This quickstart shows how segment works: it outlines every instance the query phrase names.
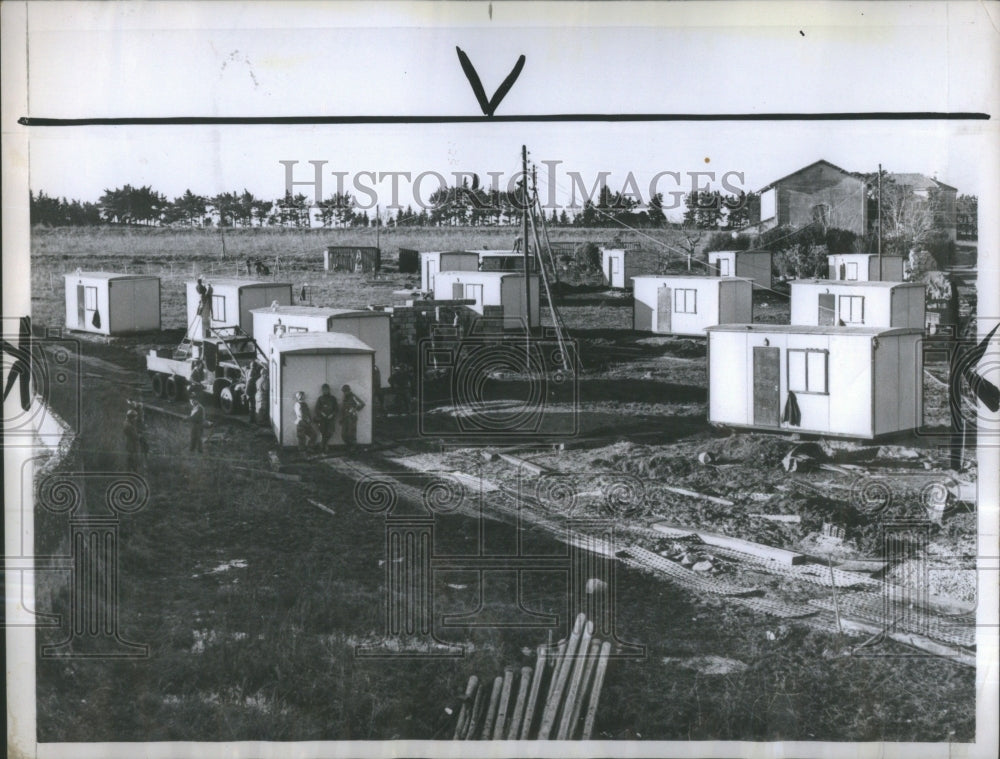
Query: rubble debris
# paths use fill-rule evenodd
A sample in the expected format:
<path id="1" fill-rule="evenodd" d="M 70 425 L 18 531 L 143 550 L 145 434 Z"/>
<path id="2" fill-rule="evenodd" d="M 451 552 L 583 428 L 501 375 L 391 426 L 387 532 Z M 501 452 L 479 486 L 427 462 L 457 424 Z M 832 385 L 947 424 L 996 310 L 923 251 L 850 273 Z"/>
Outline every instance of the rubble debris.
<path id="1" fill-rule="evenodd" d="M 666 664 L 696 671 L 700 674 L 709 676 L 716 675 L 724 675 L 742 672 L 750 668 L 747 664 L 738 660 L 715 655 L 704 655 L 685 658 L 677 657 L 663 657 L 662 662 Z"/>
<path id="2" fill-rule="evenodd" d="M 543 467 L 519 457 L 510 454 L 502 453 L 498 453 L 497 457 L 506 462 L 518 468 L 521 468 L 537 476 L 550 471 Z"/>
<path id="3" fill-rule="evenodd" d="M 720 505 L 729 506 L 733 506 L 736 504 L 732 501 L 727 499 L 709 495 L 682 488 L 663 485 L 663 489 L 674 493 L 691 497 L 703 499 Z"/>
<path id="4" fill-rule="evenodd" d="M 771 521 L 786 523 L 792 523 L 797 524 L 801 523 L 801 516 L 796 514 L 775 514 L 749 513 L 748 516 L 752 518 L 759 518 Z"/>
<path id="5" fill-rule="evenodd" d="M 709 451 L 704 451 L 698 454 L 698 461 L 703 465 L 709 465 L 714 463 L 715 458 Z"/>

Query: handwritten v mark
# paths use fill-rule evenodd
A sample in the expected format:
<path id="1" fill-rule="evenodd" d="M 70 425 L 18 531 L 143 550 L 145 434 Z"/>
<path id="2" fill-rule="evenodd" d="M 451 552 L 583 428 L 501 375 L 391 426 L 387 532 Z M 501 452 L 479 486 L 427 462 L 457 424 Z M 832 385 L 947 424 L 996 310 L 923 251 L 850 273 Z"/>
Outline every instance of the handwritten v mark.
<path id="1" fill-rule="evenodd" d="M 462 67 L 483 112 L 487 117 L 492 117 L 500 103 L 513 86 L 522 70 L 526 61 L 525 56 L 521 55 L 512 70 L 500 85 L 491 99 L 487 100 L 486 94 L 480 79 L 474 67 L 465 52 L 456 46 L 456 50 Z"/>

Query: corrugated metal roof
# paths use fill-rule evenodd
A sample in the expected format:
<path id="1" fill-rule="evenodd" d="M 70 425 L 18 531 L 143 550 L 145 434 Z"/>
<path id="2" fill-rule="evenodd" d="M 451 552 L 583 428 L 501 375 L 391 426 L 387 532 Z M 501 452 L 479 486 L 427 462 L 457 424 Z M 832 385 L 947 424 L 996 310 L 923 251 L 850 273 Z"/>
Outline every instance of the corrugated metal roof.
<path id="1" fill-rule="evenodd" d="M 353 335 L 334 332 L 302 332 L 282 335 L 273 337 L 270 345 L 272 350 L 278 353 L 291 353 L 296 352 L 358 354 L 375 353 L 374 349 Z"/>
<path id="2" fill-rule="evenodd" d="M 160 278 L 154 275 L 130 274 L 101 271 L 80 271 L 65 274 L 65 278 L 84 278 L 111 281 L 114 280 L 157 280 Z"/>
<path id="3" fill-rule="evenodd" d="M 808 335 L 842 335 L 873 336 L 887 336 L 909 334 L 923 334 L 924 330 L 917 328 L 887 328 L 865 327 L 816 326 L 796 325 L 758 324 L 723 324 L 706 327 L 707 331 L 751 333 L 799 334 Z"/>
<path id="4" fill-rule="evenodd" d="M 383 316 L 387 317 L 391 315 L 383 311 L 374 311 L 363 309 L 343 309 L 317 306 L 287 305 L 279 305 L 275 307 L 262 307 L 250 309 L 250 313 L 272 313 L 279 314 L 312 316 L 324 318 L 343 316 L 357 316 L 361 317 L 376 316 Z"/>
<path id="5" fill-rule="evenodd" d="M 761 193 L 782 182 L 794 176 L 815 166 L 822 164 L 834 169 L 842 173 L 847 176 L 851 176 L 858 178 L 856 175 L 841 168 L 824 159 L 820 159 L 810 164 L 769 183 L 758 190 Z"/>

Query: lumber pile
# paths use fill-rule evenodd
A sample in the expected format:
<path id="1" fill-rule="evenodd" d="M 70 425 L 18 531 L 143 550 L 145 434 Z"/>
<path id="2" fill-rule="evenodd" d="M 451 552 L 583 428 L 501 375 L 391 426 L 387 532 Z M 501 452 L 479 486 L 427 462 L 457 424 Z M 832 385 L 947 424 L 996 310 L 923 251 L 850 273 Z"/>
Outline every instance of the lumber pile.
<path id="1" fill-rule="evenodd" d="M 523 666 L 518 673 L 514 667 L 507 667 L 502 676 L 481 680 L 475 674 L 469 678 L 456 720 L 453 740 L 589 740 L 592 735 L 612 643 L 593 638 L 594 625 L 581 612 L 576 619 L 570 636 L 553 647 L 538 645 L 535 667 Z"/>

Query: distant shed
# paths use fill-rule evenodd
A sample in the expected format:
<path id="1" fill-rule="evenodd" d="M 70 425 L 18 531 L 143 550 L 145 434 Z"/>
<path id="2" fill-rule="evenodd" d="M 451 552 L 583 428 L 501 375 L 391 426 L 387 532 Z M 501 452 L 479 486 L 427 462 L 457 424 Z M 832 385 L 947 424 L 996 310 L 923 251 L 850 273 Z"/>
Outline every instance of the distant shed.
<path id="1" fill-rule="evenodd" d="M 640 275 L 640 269 L 635 265 L 636 257 L 632 251 L 621 248 L 600 248 L 604 284 L 614 289 L 630 289 L 633 285 L 633 278 Z"/>
<path id="2" fill-rule="evenodd" d="M 253 309 L 254 337 L 266 354 L 274 336 L 289 335 L 307 332 L 335 332 L 354 336 L 375 350 L 375 364 L 379 370 L 382 387 L 387 387 L 392 368 L 390 335 L 391 315 L 383 311 L 331 308 L 308 306 L 279 306 Z"/>
<path id="3" fill-rule="evenodd" d="M 435 291 L 435 276 L 440 271 L 477 271 L 479 267 L 479 256 L 474 252 L 458 251 L 441 252 L 437 251 L 421 252 L 421 289 L 425 291 Z"/>
<path id="4" fill-rule="evenodd" d="M 154 276 L 134 275 L 96 271 L 79 271 L 65 276 L 66 325 L 68 329 L 106 335 L 117 335 L 161 329 L 160 299 L 160 279 Z"/>
<path id="5" fill-rule="evenodd" d="M 332 270 L 354 272 L 363 272 L 367 273 L 379 271 L 381 267 L 381 256 L 379 247 L 329 246 L 325 248 L 324 259 L 324 269 L 328 271 Z"/>
<path id="6" fill-rule="evenodd" d="M 645 275 L 633 277 L 634 304 L 633 325 L 634 330 L 678 335 L 705 336 L 707 327 L 723 323 L 748 323 L 752 321 L 752 284 L 747 280 L 723 277 L 685 276 L 663 276 Z"/>
<path id="7" fill-rule="evenodd" d="M 399 248 L 398 259 L 398 271 L 401 273 L 418 273 L 420 269 L 420 255 L 419 251 L 413 249 Z"/>
<path id="8" fill-rule="evenodd" d="M 346 384 L 365 404 L 357 419 L 357 444 L 368 444 L 372 443 L 372 387 L 374 352 L 372 348 L 352 335 L 324 332 L 311 332 L 286 335 L 270 342 L 268 351 L 270 396 L 269 401 L 271 425 L 278 443 L 283 446 L 295 446 L 297 442 L 294 393 L 301 391 L 305 393 L 308 406 L 312 412 L 323 384 L 328 384 L 340 408 L 343 400 L 342 386 Z M 341 422 L 337 419 L 332 444 L 343 444 Z"/>
<path id="9" fill-rule="evenodd" d="M 866 327 L 846 327 L 755 324 L 726 324 L 708 328 L 709 421 L 714 424 L 769 430 L 783 429 L 817 434 L 869 439 L 917 429 L 922 423 L 923 355 L 921 347 L 922 329 L 882 329 Z"/>
<path id="10" fill-rule="evenodd" d="M 829 279 L 845 281 L 891 281 L 898 282 L 903 281 L 903 257 L 883 255 L 880 263 L 878 254 L 858 253 L 850 254 L 834 254 L 828 256 Z"/>
<path id="11" fill-rule="evenodd" d="M 715 276 L 744 278 L 753 280 L 753 289 L 772 289 L 772 256 L 770 251 L 749 251 L 713 251 L 708 253 L 709 272 Z"/>
<path id="12" fill-rule="evenodd" d="M 924 328 L 926 320 L 925 307 L 926 294 L 924 284 L 918 283 L 875 281 L 853 282 L 810 279 L 790 282 L 791 301 L 790 322 L 795 325 L 820 326 L 863 326 L 881 328 Z"/>
<path id="13" fill-rule="evenodd" d="M 479 270 L 486 271 L 524 272 L 524 255 L 522 251 L 482 249 L 466 252 L 475 253 L 479 258 Z M 537 272 L 537 257 L 532 251 L 529 255 L 529 271 L 533 273 Z"/>
<path id="14" fill-rule="evenodd" d="M 212 328 L 239 326 L 250 335 L 254 335 L 253 309 L 269 305 L 275 302 L 284 306 L 292 305 L 292 284 L 234 278 L 205 278 L 204 283 L 212 285 Z M 195 280 L 186 282 L 188 333 L 196 337 L 202 334 L 201 319 L 198 313 L 200 298 Z"/>

